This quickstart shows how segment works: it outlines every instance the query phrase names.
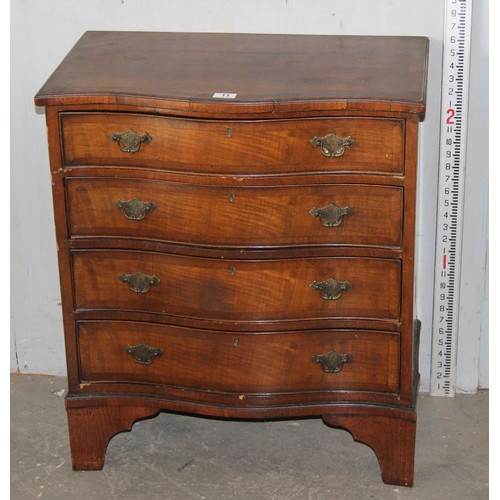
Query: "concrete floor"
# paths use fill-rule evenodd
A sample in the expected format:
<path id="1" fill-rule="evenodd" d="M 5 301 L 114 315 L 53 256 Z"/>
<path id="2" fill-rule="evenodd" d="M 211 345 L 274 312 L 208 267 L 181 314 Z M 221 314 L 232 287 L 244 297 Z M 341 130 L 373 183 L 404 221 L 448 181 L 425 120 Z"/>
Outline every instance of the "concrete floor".
<path id="1" fill-rule="evenodd" d="M 452 398 L 419 397 L 414 488 L 385 485 L 381 482 L 378 463 L 371 449 L 354 441 L 348 432 L 327 427 L 320 419 L 264 422 L 234 422 L 162 413 L 156 418 L 135 423 L 132 432 L 119 433 L 109 443 L 104 470 L 97 472 L 74 472 L 71 467 L 64 402 L 65 378 L 25 375 L 11 375 L 11 499 L 90 500 L 164 499 L 171 500 L 197 499 L 222 500 L 380 499 L 467 500 L 488 498 L 488 393 Z"/>

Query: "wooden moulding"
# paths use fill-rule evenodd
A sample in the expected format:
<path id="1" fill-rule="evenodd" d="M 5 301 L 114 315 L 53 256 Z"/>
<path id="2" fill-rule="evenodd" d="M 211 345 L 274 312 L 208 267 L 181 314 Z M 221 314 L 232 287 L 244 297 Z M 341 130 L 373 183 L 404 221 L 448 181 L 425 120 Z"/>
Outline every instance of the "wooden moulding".
<path id="1" fill-rule="evenodd" d="M 418 113 L 423 120 L 426 98 L 428 38 L 422 37 L 284 35 L 203 33 L 89 32 L 85 33 L 37 94 L 34 101 L 38 106 L 100 104 L 105 105 L 148 106 L 175 114 L 228 117 L 262 114 L 272 117 L 289 112 L 319 113 L 326 110 L 330 113 L 345 110 L 403 112 Z M 236 93 L 233 99 L 216 99 L 214 93 Z M 117 65 L 117 56 L 123 63 Z"/>
<path id="2" fill-rule="evenodd" d="M 162 401 L 153 398 L 110 395 L 106 396 L 69 396 L 66 400 L 73 470 L 99 470 L 103 468 L 107 446 L 114 435 L 124 431 L 130 431 L 134 423 L 139 420 L 156 416 L 162 410 L 177 411 L 229 418 L 275 418 L 297 416 L 321 416 L 327 425 L 346 429 L 351 433 L 354 439 L 367 445 L 373 449 L 380 465 L 382 480 L 388 484 L 407 486 L 413 486 L 414 457 L 416 429 L 416 414 L 414 409 L 399 409 L 369 405 L 343 405 L 329 406 L 257 408 L 247 407 L 234 408 L 209 406 L 197 407 L 196 403 L 176 401 Z"/>

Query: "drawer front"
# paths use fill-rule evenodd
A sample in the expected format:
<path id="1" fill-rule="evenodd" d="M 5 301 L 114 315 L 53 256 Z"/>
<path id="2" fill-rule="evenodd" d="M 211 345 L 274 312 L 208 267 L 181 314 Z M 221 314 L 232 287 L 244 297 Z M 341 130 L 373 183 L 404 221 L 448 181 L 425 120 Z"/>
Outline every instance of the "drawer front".
<path id="1" fill-rule="evenodd" d="M 403 200 L 402 188 L 386 186 L 346 185 L 322 185 L 286 187 L 219 187 L 178 184 L 152 180 L 109 178 L 68 178 L 67 183 L 70 234 L 75 237 L 122 237 L 160 240 L 198 245 L 249 247 L 308 245 L 353 245 L 399 247 L 401 243 L 402 211 Z"/>
<path id="2" fill-rule="evenodd" d="M 87 321 L 78 323 L 78 338 L 81 382 L 120 382 L 157 384 L 210 391 L 219 391 L 260 393 L 313 391 L 358 390 L 395 393 L 398 389 L 399 363 L 399 334 L 386 332 L 354 331 L 312 331 L 304 333 L 291 332 L 258 334 L 197 330 L 146 323 L 103 321 Z"/>
<path id="3" fill-rule="evenodd" d="M 113 250 L 81 250 L 72 252 L 76 309 L 119 309 L 162 313 L 178 316 L 219 320 L 253 321 L 334 318 L 370 318 L 396 320 L 400 315 L 400 294 L 401 272 L 399 260 L 368 258 L 301 258 L 254 261 L 190 257 L 150 252 Z"/>
<path id="4" fill-rule="evenodd" d="M 264 173 L 314 171 L 360 171 L 394 173 L 402 173 L 404 160 L 404 120 L 367 118 L 346 118 L 252 121 L 213 121 L 115 113 L 63 113 L 61 117 L 64 159 L 67 166 L 88 165 L 116 165 L 164 168 L 174 170 L 235 173 Z M 325 156 L 322 151 L 335 156 Z M 331 134 L 343 139 L 338 141 Z"/>

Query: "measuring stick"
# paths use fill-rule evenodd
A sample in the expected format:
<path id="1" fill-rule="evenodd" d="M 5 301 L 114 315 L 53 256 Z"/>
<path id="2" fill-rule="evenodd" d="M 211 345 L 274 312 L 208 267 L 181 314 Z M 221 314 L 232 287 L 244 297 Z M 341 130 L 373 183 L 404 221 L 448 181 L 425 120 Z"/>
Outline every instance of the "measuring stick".
<path id="1" fill-rule="evenodd" d="M 467 125 L 470 43 L 472 0 L 446 0 L 445 11 L 440 143 L 435 272 L 431 374 L 430 394 L 438 396 L 454 396 L 456 388 L 456 375 L 457 343 L 459 331 L 458 321 L 460 301 L 460 279 L 463 213 Z"/>

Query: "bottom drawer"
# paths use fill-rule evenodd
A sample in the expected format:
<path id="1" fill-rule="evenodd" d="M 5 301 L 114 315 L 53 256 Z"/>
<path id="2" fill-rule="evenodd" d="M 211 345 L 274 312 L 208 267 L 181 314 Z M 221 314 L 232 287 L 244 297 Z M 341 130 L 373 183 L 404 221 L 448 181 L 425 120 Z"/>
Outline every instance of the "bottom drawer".
<path id="1" fill-rule="evenodd" d="M 399 389 L 399 334 L 392 332 L 347 330 L 333 330 L 294 332 L 252 333 L 224 332 L 201 330 L 150 323 L 119 321 L 80 321 L 77 325 L 80 375 L 81 382 L 116 382 L 150 384 L 210 391 L 249 393 L 264 393 L 355 390 L 394 393 Z"/>

